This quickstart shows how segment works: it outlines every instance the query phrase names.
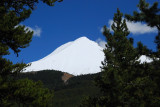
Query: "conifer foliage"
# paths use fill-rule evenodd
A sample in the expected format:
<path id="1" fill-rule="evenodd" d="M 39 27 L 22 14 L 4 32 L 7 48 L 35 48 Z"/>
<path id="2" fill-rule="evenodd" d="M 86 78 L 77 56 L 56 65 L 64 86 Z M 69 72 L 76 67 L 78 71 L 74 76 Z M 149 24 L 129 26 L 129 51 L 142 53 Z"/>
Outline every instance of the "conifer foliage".
<path id="1" fill-rule="evenodd" d="M 129 35 L 129 31 L 126 24 L 126 20 L 122 18 L 124 16 L 123 15 L 118 8 L 117 11 L 118 12 L 114 15 L 113 22 L 112 27 L 111 25 L 112 31 L 110 31 L 105 25 L 103 29 L 104 31 L 103 33 L 106 38 L 107 44 L 106 43 L 106 48 L 103 50 L 105 55 L 105 58 L 103 62 L 102 63 L 102 73 L 103 75 L 96 79 L 96 85 L 100 88 L 102 93 L 103 93 L 103 96 L 97 98 L 97 103 L 91 104 L 100 107 L 102 106 L 109 107 L 107 106 L 114 107 L 125 105 L 126 101 L 127 103 L 128 97 L 129 96 L 127 93 L 123 93 L 129 89 L 129 84 L 132 84 L 132 80 L 131 76 L 135 74 L 134 73 L 133 71 L 136 70 L 136 67 L 134 67 L 140 63 L 137 61 L 140 56 L 137 51 L 133 46 L 133 40 L 134 39 L 126 37 Z M 87 98 L 87 102 L 93 102 L 91 98 Z M 85 105 L 88 104 L 87 106 L 89 107 L 90 104 L 88 103 L 84 103 Z M 95 101 L 96 98 L 94 98 L 92 99 Z"/>
<path id="2" fill-rule="evenodd" d="M 111 106 L 113 107 L 127 105 L 132 102 L 127 101 L 129 100 L 131 96 L 130 94 L 133 93 L 133 100 L 134 98 L 134 93 L 133 88 L 132 86 L 136 84 L 136 75 L 141 75 L 136 72 L 141 72 L 136 68 L 139 66 L 140 62 L 136 60 L 138 60 L 140 56 L 138 53 L 137 49 L 133 47 L 133 40 L 132 38 L 128 38 L 129 32 L 129 31 L 126 24 L 126 20 L 122 18 L 123 14 L 118 9 L 116 14 L 115 14 L 113 19 L 113 23 L 111 27 L 113 31 L 113 34 L 105 25 L 104 27 L 104 31 L 103 33 L 106 38 L 107 42 L 106 47 L 104 50 L 105 58 L 103 62 L 102 63 L 102 68 L 103 76 L 102 76 L 98 79 L 96 81 L 97 86 L 100 87 L 101 90 L 104 96 L 100 97 L 99 102 L 100 106 Z"/>
<path id="3" fill-rule="evenodd" d="M 18 54 L 21 50 L 22 49 L 27 47 L 31 41 L 32 39 L 33 32 L 29 31 L 29 29 L 26 29 L 24 25 L 20 25 L 20 23 L 24 21 L 25 19 L 29 18 L 30 15 L 35 8 L 37 3 L 40 1 L 38 0 L 0 0 L 0 106 L 2 107 L 12 105 L 13 102 L 16 102 L 13 97 L 13 93 L 17 90 L 14 89 L 16 88 L 10 87 L 14 85 L 12 84 L 16 82 L 19 82 L 14 80 L 15 75 L 23 69 L 26 65 L 27 64 L 21 63 L 13 64 L 12 62 L 4 58 L 5 55 L 9 55 L 10 54 L 9 49 L 13 50 L 16 55 L 18 56 Z M 53 6 L 56 1 L 59 1 L 57 0 L 40 0 L 50 6 Z M 34 83 L 31 84 L 33 87 Z M 31 81 L 27 81 L 29 82 L 31 83 Z M 22 96 L 25 97 L 25 96 L 26 95 Z M 61 1 L 63 0 L 59 0 Z"/>
<path id="4" fill-rule="evenodd" d="M 129 31 L 126 24 L 126 20 L 122 18 L 123 14 L 118 9 L 116 14 L 115 14 L 113 19 L 113 23 L 111 27 L 112 30 L 109 30 L 105 25 L 104 27 L 104 31 L 103 33 L 106 38 L 107 44 L 106 43 L 106 48 L 103 50 L 105 55 L 105 59 L 102 63 L 102 76 L 100 76 L 95 80 L 96 84 L 101 90 L 102 95 L 103 96 L 91 98 L 93 97 L 87 97 L 85 98 L 80 106 L 83 107 L 90 107 L 91 104 L 92 106 L 93 107 L 140 107 L 138 106 L 147 107 L 145 106 L 152 107 L 156 107 L 160 106 L 159 100 L 160 96 L 160 86 L 158 81 L 160 81 L 160 74 L 159 69 L 160 71 L 159 64 L 160 64 L 157 56 L 159 55 L 157 49 L 157 52 L 153 52 L 150 50 L 140 42 L 137 43 L 137 48 L 133 47 L 133 39 L 128 37 L 129 33 Z M 143 12 L 138 15 L 139 18 L 143 18 L 141 19 L 133 19 L 138 17 L 138 16 L 126 16 L 132 20 L 137 21 L 144 21 L 149 24 L 148 25 L 152 27 L 155 26 L 159 27 L 159 18 L 155 19 L 157 22 L 152 23 L 151 21 L 148 21 L 149 17 L 153 17 L 151 15 L 147 16 L 145 15 L 150 13 L 145 13 L 142 11 Z M 139 59 L 141 55 L 147 55 L 153 58 L 153 62 L 149 63 L 143 62 L 145 63 L 140 63 Z M 147 4 L 143 1 L 145 0 L 140 0 L 140 5 L 146 5 L 144 6 L 139 6 L 144 8 Z M 150 9 L 153 10 L 160 10 L 158 9 L 157 8 L 158 3 L 156 3 L 150 8 L 154 7 L 157 9 Z M 157 12 L 156 17 L 159 17 Z M 148 19 L 145 18 L 147 17 Z M 157 41 L 157 36 L 156 39 Z"/>
<path id="5" fill-rule="evenodd" d="M 157 49 L 156 51 L 150 50 L 146 48 L 145 52 L 146 54 L 147 55 L 153 58 L 153 62 L 149 63 L 145 63 L 145 71 L 143 75 L 145 75 L 147 74 L 149 79 L 148 83 L 152 84 L 151 88 L 147 92 L 148 94 L 144 96 L 148 97 L 148 99 L 143 99 L 143 103 L 144 102 L 147 104 L 144 106 L 156 107 L 160 106 L 160 87 L 159 80 L 160 82 L 160 59 L 159 61 L 160 55 L 160 12 L 159 3 L 158 1 L 153 3 L 153 5 L 151 5 L 144 0 L 140 0 L 138 6 L 140 12 L 135 11 L 134 10 L 133 15 L 125 15 L 126 18 L 130 21 L 139 22 L 143 22 L 147 24 L 148 26 L 157 28 L 158 32 L 158 34 L 156 36 L 154 34 L 153 36 L 155 36 L 155 43 L 156 43 Z M 145 89 L 149 89 L 149 87 L 145 87 Z M 145 91 L 142 92 L 145 93 Z M 148 52 L 146 51 L 149 50 Z M 147 103 L 148 102 L 150 103 Z"/>
<path id="6" fill-rule="evenodd" d="M 130 21 L 139 22 L 137 21 L 142 22 L 148 23 L 146 24 L 151 27 L 156 27 L 158 30 L 158 34 L 155 39 L 155 43 L 157 44 L 157 50 L 160 51 L 160 8 L 158 6 L 158 2 L 155 2 L 151 7 L 148 2 L 147 4 L 145 0 L 140 0 L 139 4 L 137 5 L 140 11 L 140 12 L 135 11 L 133 12 L 133 16 L 126 14 L 125 17 Z M 159 55 L 158 57 L 160 57 Z"/>

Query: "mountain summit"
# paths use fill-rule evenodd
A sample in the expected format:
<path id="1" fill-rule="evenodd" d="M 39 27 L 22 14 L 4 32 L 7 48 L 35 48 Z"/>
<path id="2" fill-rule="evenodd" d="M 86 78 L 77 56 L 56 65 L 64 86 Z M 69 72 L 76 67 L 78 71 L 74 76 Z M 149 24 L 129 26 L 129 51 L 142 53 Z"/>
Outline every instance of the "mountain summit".
<path id="1" fill-rule="evenodd" d="M 103 48 L 101 47 L 95 42 L 91 40 L 90 40 L 86 37 L 81 37 L 75 40 L 76 41 L 69 42 L 57 48 L 57 49 L 47 56 L 37 61 L 33 62 L 31 62 L 31 66 L 27 67 L 25 71 L 26 72 L 32 71 L 49 70 L 57 70 L 75 75 L 87 74 L 92 73 L 96 73 L 101 71 L 100 69 L 101 63 L 104 59 L 104 57 Z"/>

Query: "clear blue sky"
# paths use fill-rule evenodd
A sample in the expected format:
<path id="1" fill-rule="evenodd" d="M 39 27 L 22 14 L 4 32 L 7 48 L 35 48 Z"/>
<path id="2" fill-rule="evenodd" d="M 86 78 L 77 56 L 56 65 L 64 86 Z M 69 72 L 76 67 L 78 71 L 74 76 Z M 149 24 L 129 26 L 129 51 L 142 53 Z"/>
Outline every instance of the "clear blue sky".
<path id="1" fill-rule="evenodd" d="M 52 7 L 47 6 L 46 4 L 40 3 L 37 5 L 37 9 L 33 11 L 31 17 L 26 20 L 21 24 L 23 24 L 31 28 L 36 31 L 32 41 L 29 47 L 21 50 L 23 51 L 19 53 L 19 57 L 17 58 L 15 54 L 10 54 L 12 55 L 6 56 L 15 63 L 18 62 L 23 62 L 27 63 L 38 60 L 46 56 L 52 52 L 58 47 L 63 44 L 67 42 L 72 41 L 82 36 L 85 36 L 92 40 L 96 41 L 99 37 L 101 40 L 105 40 L 101 32 L 101 28 L 105 25 L 109 26 L 109 20 L 112 20 L 113 16 L 116 11 L 118 7 L 119 8 L 121 12 L 130 14 L 132 14 L 134 10 L 138 10 L 136 6 L 138 5 L 139 0 L 64 0 L 64 1 L 60 3 L 58 2 Z M 143 32 L 135 31 L 135 33 L 133 28 L 133 32 L 129 35 L 134 38 L 136 43 L 137 41 L 141 41 L 150 48 L 155 49 L 155 46 L 153 42 L 156 34 L 154 30 Z M 155 1 L 159 1 L 157 0 L 145 0 L 148 2 L 152 3 Z M 138 27 L 135 28 L 139 29 Z M 134 27 L 138 25 L 133 26 Z M 146 27 L 142 28 L 143 29 Z"/>

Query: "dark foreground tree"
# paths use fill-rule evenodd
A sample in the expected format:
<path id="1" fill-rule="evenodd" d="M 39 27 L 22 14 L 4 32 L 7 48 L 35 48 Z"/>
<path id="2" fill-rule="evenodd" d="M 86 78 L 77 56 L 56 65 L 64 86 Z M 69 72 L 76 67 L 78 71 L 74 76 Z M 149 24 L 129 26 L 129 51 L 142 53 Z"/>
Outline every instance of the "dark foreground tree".
<path id="1" fill-rule="evenodd" d="M 32 106 L 41 107 L 46 107 L 50 105 L 50 106 L 52 105 L 53 95 L 53 91 L 51 91 L 48 89 L 43 87 L 42 82 L 38 81 L 39 82 L 33 82 L 32 80 L 26 79 L 20 79 L 18 80 L 10 81 L 6 83 L 5 82 L 5 86 L 3 86 L 3 88 L 7 94 L 8 95 L 3 96 L 3 102 L 0 106 L 7 106 L 12 107 L 16 106 L 21 107 L 21 106 L 34 107 Z"/>
<path id="2" fill-rule="evenodd" d="M 133 40 L 132 38 L 128 38 L 129 32 L 126 24 L 126 20 L 121 19 L 123 15 L 118 9 L 117 12 L 114 16 L 113 21 L 113 23 L 111 27 L 113 31 L 113 34 L 105 25 L 104 27 L 104 31 L 103 33 L 107 40 L 106 49 L 104 49 L 105 58 L 102 64 L 102 71 L 103 75 L 97 78 L 96 81 L 96 85 L 100 88 L 103 95 L 101 97 L 93 98 L 90 97 L 85 100 L 86 102 L 82 103 L 81 106 L 91 107 L 90 106 L 90 105 L 94 105 L 96 107 L 142 107 L 148 106 L 151 107 L 156 107 L 160 106 L 160 102 L 159 100 L 160 96 L 159 91 L 159 86 L 158 82 L 159 78 L 158 78 L 159 74 L 158 72 L 153 72 L 153 66 L 150 65 L 152 64 L 145 63 L 141 63 L 138 60 L 142 54 L 150 52 L 143 44 L 139 42 L 137 48 L 133 48 Z M 158 74 L 158 76 L 155 76 L 156 73 Z"/>
<path id="3" fill-rule="evenodd" d="M 160 55 L 160 12 L 159 3 L 158 1 L 154 3 L 151 5 L 144 0 L 140 0 L 139 5 L 138 3 L 138 7 L 140 11 L 140 12 L 135 11 L 134 10 L 133 15 L 125 15 L 128 20 L 131 21 L 138 22 L 142 22 L 146 23 L 149 27 L 153 27 L 157 28 L 158 32 L 158 33 L 155 37 L 156 48 L 157 50 L 155 51 L 151 50 L 147 52 L 146 51 L 146 56 L 147 55 L 153 58 L 153 62 L 147 64 L 145 65 L 149 67 L 147 67 L 146 70 L 150 70 L 149 77 L 153 82 L 154 86 L 150 91 L 150 93 L 154 94 L 151 99 L 148 100 L 148 103 L 149 101 L 152 107 L 156 107 L 160 106 L 160 83 L 159 85 L 160 77 L 160 59 L 159 61 Z"/>
<path id="4" fill-rule="evenodd" d="M 125 87 L 131 83 L 131 75 L 134 75 L 132 71 L 133 71 L 137 68 L 135 68 L 131 65 L 137 65 L 140 63 L 137 61 L 140 56 L 137 51 L 133 46 L 133 39 L 131 38 L 128 39 L 127 37 L 129 34 L 128 28 L 127 27 L 125 18 L 123 21 L 122 17 L 123 15 L 118 9 L 117 12 L 114 16 L 113 21 L 114 21 L 111 27 L 113 31 L 113 34 L 105 25 L 104 27 L 104 31 L 103 33 L 106 38 L 107 42 L 106 47 L 103 51 L 104 51 L 105 57 L 104 61 L 102 63 L 102 69 L 103 75 L 96 80 L 96 83 L 99 88 L 100 86 L 101 91 L 103 94 L 104 95 L 99 98 L 98 97 L 98 102 L 97 102 L 99 106 L 108 106 L 112 107 L 121 106 L 125 104 L 128 96 L 127 93 L 123 93 L 125 90 L 124 86 Z"/>
<path id="5" fill-rule="evenodd" d="M 18 53 L 22 50 L 20 49 L 25 48 L 28 46 L 32 39 L 33 32 L 32 32 L 25 28 L 25 26 L 19 24 L 29 17 L 33 9 L 34 10 L 36 6 L 36 4 L 40 1 L 41 1 L 49 5 L 49 6 L 53 6 L 55 4 L 53 3 L 59 0 L 0 0 L 0 105 L 1 107 L 6 106 L 8 105 L 13 94 L 14 93 L 9 93 L 13 91 L 9 84 L 10 84 L 14 83 L 14 79 L 15 75 L 23 69 L 26 65 L 27 64 L 21 63 L 13 64 L 12 62 L 4 58 L 5 55 L 9 55 L 10 54 L 9 49 L 13 50 L 16 55 L 18 56 Z M 14 100 L 13 98 L 12 101 Z"/>
<path id="6" fill-rule="evenodd" d="M 114 22 L 111 27 L 112 27 L 113 33 L 111 33 L 109 29 L 107 29 L 105 25 L 104 29 L 104 33 L 103 33 L 107 40 L 106 49 L 104 49 L 105 59 L 103 63 L 102 64 L 102 68 L 103 76 L 96 80 L 98 86 L 101 90 L 103 94 L 103 95 L 99 100 L 99 104 L 103 106 L 109 106 L 114 107 L 118 106 L 129 105 L 129 100 L 131 96 L 130 95 L 133 91 L 130 93 L 132 85 L 136 83 L 132 82 L 136 79 L 136 75 L 139 75 L 135 73 L 139 71 L 137 68 L 139 66 L 139 62 L 137 60 L 139 59 L 140 55 L 139 55 L 137 50 L 133 47 L 133 39 L 131 38 L 126 38 L 129 34 L 125 18 L 123 21 L 122 17 L 123 15 L 118 9 L 117 12 L 114 16 L 113 20 Z M 135 96 L 133 92 L 132 99 L 133 100 Z"/>
<path id="7" fill-rule="evenodd" d="M 53 92 L 48 89 L 43 87 L 42 82 L 38 81 L 39 82 L 33 82 L 32 80 L 26 79 L 19 79 L 21 80 L 16 80 L 14 84 L 11 84 L 12 88 L 12 89 L 16 89 L 12 91 L 14 92 L 13 94 L 13 98 L 11 100 L 14 99 L 17 101 L 16 102 L 17 105 L 37 106 L 38 107 L 46 107 L 52 104 L 49 103 L 52 103 L 53 96 Z M 15 102 L 14 100 L 13 100 L 13 105 Z"/>
<path id="8" fill-rule="evenodd" d="M 158 2 L 155 2 L 151 7 L 148 2 L 147 4 L 145 0 L 140 0 L 139 4 L 137 5 L 140 11 L 140 12 L 135 11 L 133 12 L 133 16 L 127 14 L 127 15 L 124 16 L 130 21 L 139 22 L 137 21 L 142 22 L 148 23 L 146 24 L 151 27 L 156 27 L 158 30 L 158 34 L 155 38 L 155 42 L 157 45 L 157 52 L 156 57 L 160 57 L 160 8 L 158 6 Z"/>

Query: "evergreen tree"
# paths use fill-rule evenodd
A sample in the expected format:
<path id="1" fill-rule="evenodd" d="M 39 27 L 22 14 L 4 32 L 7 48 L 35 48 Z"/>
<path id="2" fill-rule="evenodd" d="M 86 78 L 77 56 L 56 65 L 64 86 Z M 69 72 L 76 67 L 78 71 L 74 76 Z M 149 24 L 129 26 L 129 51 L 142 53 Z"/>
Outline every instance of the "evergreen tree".
<path id="1" fill-rule="evenodd" d="M 152 97 L 147 101 L 151 103 L 149 104 L 154 107 L 160 106 L 159 100 L 160 96 L 160 83 L 159 85 L 160 78 L 160 59 L 159 61 L 160 55 L 160 9 L 158 5 L 158 2 L 153 3 L 153 5 L 151 5 L 144 0 L 140 0 L 139 5 L 138 3 L 138 7 L 140 11 L 140 12 L 135 11 L 133 12 L 133 16 L 131 15 L 125 15 L 128 20 L 130 21 L 139 22 L 143 22 L 147 24 L 148 26 L 152 27 L 156 27 L 158 31 L 157 37 L 156 35 L 154 43 L 155 42 L 157 46 L 157 50 L 156 51 L 150 50 L 148 49 L 144 50 L 145 55 L 147 55 L 153 58 L 153 62 L 147 64 L 146 62 L 145 64 L 145 70 L 148 71 L 149 71 L 148 76 L 150 79 L 151 80 L 147 82 L 151 82 L 152 80 L 152 84 L 154 84 L 151 90 L 150 89 L 150 93 L 152 93 Z M 143 50 L 141 49 L 143 48 L 139 48 L 139 51 Z M 146 51 L 149 50 L 148 52 Z M 144 73 L 143 75 L 145 75 Z"/>
<path id="2" fill-rule="evenodd" d="M 49 106 L 49 102 L 50 104 L 53 98 L 53 92 L 48 89 L 43 87 L 43 85 L 41 81 L 35 82 L 31 81 L 33 80 L 25 79 L 19 79 L 21 80 L 16 80 L 14 84 L 11 84 L 13 91 L 13 95 L 11 100 L 15 99 L 17 104 L 20 105 L 34 106 L 41 107 L 45 107 Z M 16 102 L 13 100 L 13 104 L 14 103 Z"/>
<path id="3" fill-rule="evenodd" d="M 133 40 L 132 38 L 128 38 L 129 32 L 126 24 L 126 20 L 124 19 L 123 21 L 122 17 L 123 15 L 118 9 L 117 12 L 114 16 L 113 21 L 114 21 L 111 27 L 112 27 L 113 33 L 111 33 L 109 29 L 108 30 L 106 26 L 104 26 L 104 31 L 103 33 L 107 40 L 106 49 L 104 49 L 105 58 L 103 62 L 102 63 L 103 66 L 102 67 L 103 76 L 96 80 L 97 84 L 100 88 L 103 93 L 104 97 L 103 95 L 99 100 L 100 100 L 100 105 L 110 106 L 113 107 L 126 105 L 124 104 L 129 102 L 128 101 L 129 93 L 124 93 L 128 91 L 129 91 L 129 84 L 132 84 L 133 78 L 132 76 L 134 76 L 137 69 L 136 69 L 139 64 L 138 60 L 140 56 L 137 51 L 133 46 Z"/>
<path id="4" fill-rule="evenodd" d="M 89 105 L 93 105 L 96 107 L 142 107 L 148 106 L 151 107 L 157 107 L 160 105 L 159 100 L 159 89 L 160 91 L 158 82 L 159 78 L 158 79 L 159 73 L 157 72 L 153 72 L 153 66 L 149 66 L 152 64 L 145 63 L 141 63 L 138 60 L 142 54 L 150 52 L 143 44 L 139 42 L 137 48 L 133 48 L 133 39 L 128 37 L 129 33 L 126 23 L 126 20 L 122 18 L 123 15 L 118 9 L 117 12 L 114 16 L 113 21 L 113 23 L 111 27 L 113 31 L 113 34 L 105 25 L 104 27 L 104 31 L 103 33 L 106 38 L 107 42 L 106 47 L 104 50 L 105 58 L 103 62 L 102 63 L 102 71 L 103 75 L 98 77 L 96 80 L 96 85 L 100 88 L 103 95 L 100 97 L 94 98 L 90 98 L 90 97 L 86 99 L 86 102 L 82 103 L 81 106 L 86 105 L 84 106 L 89 107 Z M 158 74 L 157 76 L 154 75 Z"/>
<path id="5" fill-rule="evenodd" d="M 138 21 L 147 23 L 148 26 L 152 27 L 156 27 L 158 30 L 158 34 L 155 38 L 155 42 L 157 45 L 157 50 L 156 57 L 159 57 L 160 59 L 160 53 L 159 55 L 160 51 L 160 8 L 158 8 L 158 2 L 155 2 L 151 7 L 148 2 L 147 4 L 145 0 L 140 0 L 139 4 L 136 6 L 139 8 L 140 12 L 135 11 L 133 12 L 133 16 L 126 14 L 125 17 L 130 21 L 138 22 Z"/>
<path id="6" fill-rule="evenodd" d="M 20 52 L 22 48 L 26 48 L 28 46 L 32 39 L 33 32 L 29 31 L 29 29 L 26 29 L 24 25 L 20 25 L 21 21 L 22 22 L 29 17 L 33 9 L 34 10 L 36 6 L 36 4 L 40 1 L 38 0 L 0 0 L 0 106 L 5 106 L 9 105 L 9 100 L 11 96 L 12 98 L 12 93 L 9 93 L 13 91 L 10 87 L 9 84 L 12 84 L 14 80 L 15 75 L 22 70 L 25 66 L 26 68 L 26 64 L 22 63 L 13 64 L 12 62 L 4 58 L 5 55 L 9 55 L 10 54 L 9 49 L 13 50 L 16 55 L 18 56 L 19 51 Z M 53 3 L 59 0 L 41 0 L 43 2 L 49 5 L 49 6 L 53 6 L 55 4 Z"/>

